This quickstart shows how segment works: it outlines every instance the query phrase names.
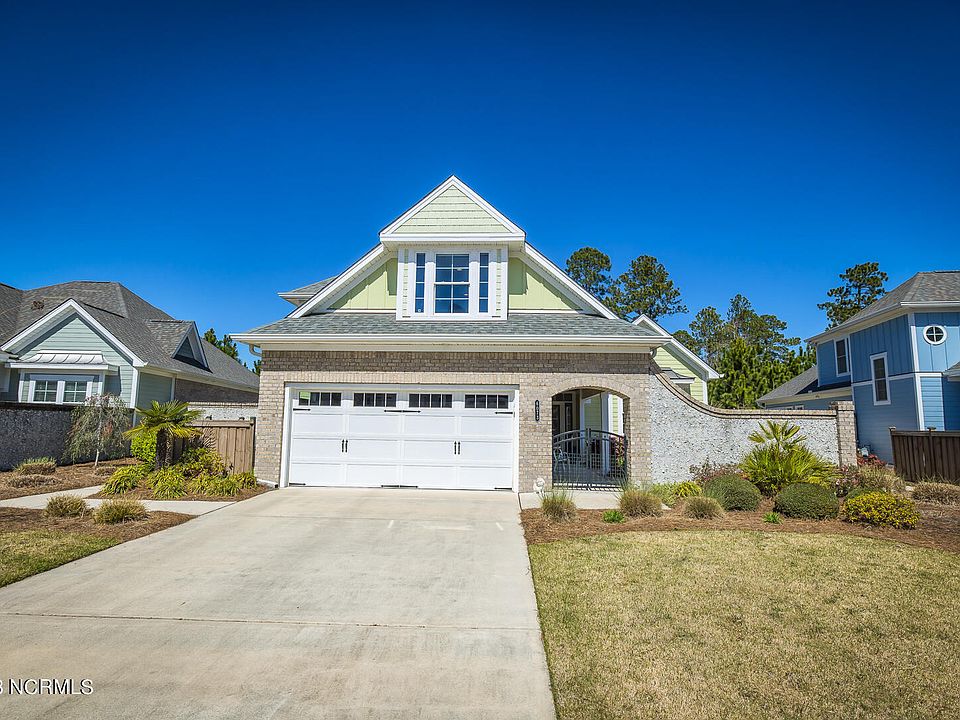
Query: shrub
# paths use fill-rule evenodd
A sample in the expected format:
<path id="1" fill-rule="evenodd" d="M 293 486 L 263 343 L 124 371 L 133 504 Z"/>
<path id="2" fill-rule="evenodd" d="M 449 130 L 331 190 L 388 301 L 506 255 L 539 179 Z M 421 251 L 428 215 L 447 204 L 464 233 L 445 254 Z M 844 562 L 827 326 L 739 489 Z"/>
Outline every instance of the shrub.
<path id="1" fill-rule="evenodd" d="M 696 497 L 702 495 L 702 489 L 700 485 L 693 481 L 683 481 L 676 485 L 675 489 L 675 493 L 678 498 L 683 498 Z"/>
<path id="2" fill-rule="evenodd" d="M 659 496 L 653 493 L 646 492 L 636 487 L 626 487 L 620 494 L 618 499 L 619 509 L 623 514 L 629 517 L 650 516 L 662 516 L 662 502 Z"/>
<path id="3" fill-rule="evenodd" d="M 23 475 L 50 475 L 54 474 L 57 466 L 56 460 L 51 457 L 39 457 L 37 458 L 29 458 L 19 463 L 14 469 L 15 473 Z"/>
<path id="4" fill-rule="evenodd" d="M 182 497 L 186 494 L 186 480 L 180 468 L 176 466 L 168 466 L 155 471 L 149 474 L 147 481 L 152 488 L 154 497 L 158 499 L 170 500 Z"/>
<path id="5" fill-rule="evenodd" d="M 865 465 L 858 468 L 858 486 L 865 488 L 882 490 L 889 493 L 902 493 L 905 489 L 905 482 L 896 474 L 894 470 L 885 466 Z"/>
<path id="6" fill-rule="evenodd" d="M 609 523 L 622 523 L 626 520 L 624 515 L 621 511 L 612 509 L 604 512 L 602 516 L 603 521 Z"/>
<path id="7" fill-rule="evenodd" d="M 684 503 L 684 514 L 689 517 L 699 519 L 715 519 L 723 517 L 724 513 L 723 509 L 719 503 L 715 499 L 708 497 L 691 497 Z"/>
<path id="8" fill-rule="evenodd" d="M 75 495 L 65 494 L 59 494 L 53 496 L 48 500 L 45 511 L 48 516 L 57 517 L 82 517 L 88 511 L 88 507 L 84 499 Z"/>
<path id="9" fill-rule="evenodd" d="M 251 473 L 247 472 L 221 477 L 204 474 L 199 475 L 190 482 L 189 487 L 191 492 L 202 495 L 217 496 L 235 496 L 242 491 L 256 486 L 256 477 Z"/>
<path id="10" fill-rule="evenodd" d="M 779 512 L 772 511 L 764 514 L 762 518 L 764 522 L 774 524 L 780 524 L 782 521 L 782 517 Z"/>
<path id="11" fill-rule="evenodd" d="M 206 475 L 224 478 L 227 474 L 226 462 L 216 451 L 203 447 L 190 448 L 183 453 L 177 465 L 181 467 L 185 477 L 189 478 Z"/>
<path id="12" fill-rule="evenodd" d="M 577 509 L 571 493 L 564 489 L 554 489 L 543 493 L 541 507 L 544 514 L 550 519 L 554 521 L 560 522 L 573 520 L 577 514 Z"/>
<path id="13" fill-rule="evenodd" d="M 752 511 L 758 508 L 761 498 L 760 492 L 754 484 L 739 475 L 729 474 L 716 477 L 708 482 L 704 487 L 704 496 L 715 498 L 726 511 L 737 510 L 745 510 Z"/>
<path id="14" fill-rule="evenodd" d="M 127 521 L 143 519 L 149 516 L 144 504 L 138 500 L 127 498 L 105 500 L 93 513 L 93 521 L 100 524 L 114 524 Z"/>
<path id="15" fill-rule="evenodd" d="M 800 427 L 794 424 L 764 421 L 758 430 L 750 434 L 749 438 L 755 445 L 741 463 L 741 468 L 763 494 L 774 495 L 787 485 L 800 482 L 825 485 L 832 484 L 839 473 L 838 468 L 819 457 L 804 444 L 805 438 L 799 434 Z"/>
<path id="16" fill-rule="evenodd" d="M 877 526 L 910 529 L 916 527 L 920 517 L 913 502 L 881 491 L 875 491 L 862 494 L 845 502 L 841 519 L 850 522 L 864 523 Z"/>
<path id="17" fill-rule="evenodd" d="M 736 464 L 714 464 L 708 460 L 700 465 L 690 465 L 689 470 L 694 481 L 699 485 L 703 485 L 712 480 L 718 477 L 733 474 L 741 474 L 740 469 Z"/>
<path id="18" fill-rule="evenodd" d="M 157 437 L 155 432 L 147 432 L 133 436 L 131 440 L 131 453 L 133 457 L 150 466 L 154 466 L 156 462 L 156 455 Z"/>
<path id="19" fill-rule="evenodd" d="M 149 473 L 149 467 L 145 464 L 140 464 L 136 465 L 126 466 L 115 469 L 112 475 L 103 486 L 102 492 L 109 494 L 119 494 L 127 492 L 136 488 L 139 484 Z"/>
<path id="20" fill-rule="evenodd" d="M 913 495 L 915 500 L 950 505 L 960 504 L 960 486 L 946 483 L 922 481 L 916 485 Z"/>
<path id="21" fill-rule="evenodd" d="M 661 502 L 669 507 L 673 507 L 676 503 L 678 499 L 676 493 L 677 483 L 657 483 L 649 486 L 647 490 L 650 493 L 655 495 L 660 498 Z"/>
<path id="22" fill-rule="evenodd" d="M 50 475 L 13 475 L 6 483 L 8 486 L 16 488 L 37 487 L 47 485 L 56 482 L 56 478 Z"/>
<path id="23" fill-rule="evenodd" d="M 838 501 L 832 490 L 824 486 L 810 483 L 795 483 L 787 486 L 777 494 L 773 509 L 789 517 L 809 519 L 824 519 L 837 517 L 839 506 Z"/>
<path id="24" fill-rule="evenodd" d="M 847 492 L 844 498 L 845 501 L 849 500 L 861 495 L 872 492 L 882 492 L 875 489 L 866 488 L 859 486 L 855 486 Z"/>

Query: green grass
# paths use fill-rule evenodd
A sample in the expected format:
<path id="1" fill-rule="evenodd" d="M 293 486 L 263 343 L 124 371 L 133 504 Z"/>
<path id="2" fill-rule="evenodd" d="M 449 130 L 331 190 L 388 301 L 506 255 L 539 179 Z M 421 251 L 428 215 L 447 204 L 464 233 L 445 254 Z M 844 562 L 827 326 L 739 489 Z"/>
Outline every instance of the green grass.
<path id="1" fill-rule="evenodd" d="M 115 545 L 118 541 L 113 539 L 73 533 L 39 530 L 20 531 L 0 533 L 0 587 L 80 558 Z"/>
<path id="2" fill-rule="evenodd" d="M 529 546 L 530 556 L 559 720 L 613 719 L 714 720 L 733 718 L 788 720 L 954 717 L 960 698 L 955 672 L 960 658 L 960 556 L 878 540 L 810 534 L 699 531 L 695 532 L 614 534 Z"/>

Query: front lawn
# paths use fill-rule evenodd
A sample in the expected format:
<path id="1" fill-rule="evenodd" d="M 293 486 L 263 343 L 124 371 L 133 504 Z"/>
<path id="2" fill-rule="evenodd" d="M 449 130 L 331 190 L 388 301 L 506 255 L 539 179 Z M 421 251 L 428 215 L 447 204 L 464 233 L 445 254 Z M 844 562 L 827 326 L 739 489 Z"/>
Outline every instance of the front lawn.
<path id="1" fill-rule="evenodd" d="M 177 513 L 153 512 L 146 519 L 110 525 L 96 525 L 89 515 L 80 518 L 66 517 L 49 517 L 39 510 L 0 507 L 0 587 L 129 540 L 137 538 L 188 521 L 192 516 Z"/>
<path id="2" fill-rule="evenodd" d="M 622 718 L 626 720 L 656 719 L 919 718 L 954 717 L 960 701 L 956 672 L 960 657 L 960 555 L 879 540 L 822 534 L 694 530 L 682 532 L 629 532 L 530 545 L 529 551 L 559 720 Z"/>

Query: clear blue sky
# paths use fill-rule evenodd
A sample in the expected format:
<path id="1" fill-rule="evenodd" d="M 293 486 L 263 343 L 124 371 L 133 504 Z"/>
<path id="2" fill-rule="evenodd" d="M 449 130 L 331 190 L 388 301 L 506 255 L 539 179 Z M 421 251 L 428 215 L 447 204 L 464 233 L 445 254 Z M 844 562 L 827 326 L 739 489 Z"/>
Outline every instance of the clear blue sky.
<path id="1" fill-rule="evenodd" d="M 527 231 L 529 240 L 560 264 L 579 246 L 590 244 L 609 252 L 618 270 L 638 254 L 653 254 L 666 264 L 692 311 L 743 292 L 761 312 L 777 313 L 801 337 L 819 332 L 826 321 L 816 306 L 844 267 L 877 259 L 895 284 L 921 269 L 960 269 L 960 4 L 952 3 L 764 1 L 753 3 L 444 3 L 433 5 L 299 2 L 3 3 L 0 18 L 0 281 L 23 288 L 82 278 L 120 281 L 169 313 L 219 331 L 241 331 L 279 317 L 292 309 L 274 293 L 338 273 L 374 244 L 378 230 L 452 172 L 458 175 Z M 677 315 L 663 321 L 669 330 L 684 326 L 689 318 Z"/>

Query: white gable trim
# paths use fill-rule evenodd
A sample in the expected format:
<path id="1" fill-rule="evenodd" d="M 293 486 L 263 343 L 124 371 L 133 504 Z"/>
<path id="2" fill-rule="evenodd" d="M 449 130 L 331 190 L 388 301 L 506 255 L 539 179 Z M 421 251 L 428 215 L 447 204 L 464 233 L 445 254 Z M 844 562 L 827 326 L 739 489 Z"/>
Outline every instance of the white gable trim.
<path id="1" fill-rule="evenodd" d="M 566 295 L 579 301 L 583 306 L 588 307 L 596 311 L 602 316 L 609 319 L 618 319 L 618 316 L 574 281 L 555 264 L 529 244 L 524 243 L 524 257 L 545 272 L 545 279 Z"/>
<path id="2" fill-rule="evenodd" d="M 718 379 L 723 376 L 710 366 L 695 354 L 674 338 L 660 325 L 646 315 L 642 314 L 633 321 L 634 325 L 646 327 L 651 330 L 665 336 L 669 337 L 670 341 L 666 345 L 680 354 L 696 367 L 702 371 L 706 379 Z"/>
<path id="3" fill-rule="evenodd" d="M 382 258 L 388 252 L 382 243 L 378 245 L 362 257 L 328 285 L 317 293 L 309 300 L 298 307 L 286 317 L 291 318 L 299 318 L 309 314 L 310 310 L 322 303 L 329 301 L 350 287 L 354 281 L 360 278 L 365 271 L 369 270 L 374 263 Z"/>
<path id="4" fill-rule="evenodd" d="M 73 299 L 68 299 L 49 313 L 36 321 L 15 336 L 0 348 L 0 350 L 11 352 L 20 345 L 34 338 L 48 326 L 74 314 L 78 316 L 102 335 L 131 361 L 135 367 L 145 366 L 145 363 L 99 323 L 90 313 L 83 308 Z"/>
<path id="5" fill-rule="evenodd" d="M 492 242 L 502 242 L 510 239 L 521 240 L 525 238 L 525 232 L 453 174 L 394 221 L 381 230 L 379 234 L 381 241 L 400 240 L 406 242 L 441 236 L 449 236 L 449 233 L 431 234 L 396 234 L 397 230 L 416 214 L 449 188 L 454 187 L 462 192 L 508 230 L 508 233 L 474 234 L 456 234 L 456 239 L 473 240 L 488 240 Z"/>

